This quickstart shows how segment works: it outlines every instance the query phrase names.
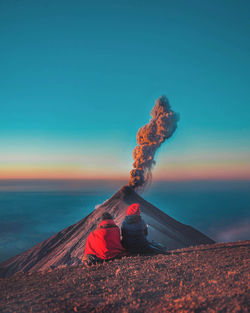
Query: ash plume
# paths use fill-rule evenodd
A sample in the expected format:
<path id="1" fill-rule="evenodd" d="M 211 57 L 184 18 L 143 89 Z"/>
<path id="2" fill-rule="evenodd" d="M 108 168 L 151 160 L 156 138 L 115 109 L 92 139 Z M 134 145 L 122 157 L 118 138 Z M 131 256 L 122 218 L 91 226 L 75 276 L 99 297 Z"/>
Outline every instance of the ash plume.
<path id="1" fill-rule="evenodd" d="M 130 172 L 130 177 L 129 186 L 135 189 L 145 186 L 150 181 L 152 176 L 151 172 L 152 168 L 155 163 L 154 157 L 156 151 L 166 139 L 170 138 L 176 129 L 179 118 L 178 114 L 172 111 L 170 105 L 166 96 L 162 96 L 156 100 L 155 105 L 151 112 L 152 117 L 149 123 L 140 128 L 137 134 L 137 145 L 133 151 L 133 160 L 134 158 L 133 168 Z"/>

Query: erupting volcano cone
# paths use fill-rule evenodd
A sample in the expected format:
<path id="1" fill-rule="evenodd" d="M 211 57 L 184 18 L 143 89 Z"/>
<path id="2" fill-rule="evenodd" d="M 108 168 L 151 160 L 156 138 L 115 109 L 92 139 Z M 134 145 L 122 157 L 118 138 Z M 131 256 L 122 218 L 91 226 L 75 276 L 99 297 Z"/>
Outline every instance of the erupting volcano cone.
<path id="1" fill-rule="evenodd" d="M 141 213 L 144 220 L 149 226 L 148 240 L 152 242 L 156 242 L 164 246 L 168 249 L 176 249 L 189 246 L 214 243 L 214 241 L 192 227 L 185 225 L 175 220 L 142 198 L 130 187 L 124 186 L 109 199 L 97 208 L 90 214 L 75 224 L 68 227 L 25 252 L 18 255 L 0 264 L 0 277 L 10 276 L 19 271 L 33 271 L 44 270 L 64 265 L 80 264 L 84 251 L 86 239 L 90 232 L 94 230 L 99 222 L 103 212 L 108 212 L 112 214 L 117 225 L 121 226 L 122 221 L 126 215 L 126 210 L 129 205 L 133 203 L 139 203 L 141 207 Z"/>

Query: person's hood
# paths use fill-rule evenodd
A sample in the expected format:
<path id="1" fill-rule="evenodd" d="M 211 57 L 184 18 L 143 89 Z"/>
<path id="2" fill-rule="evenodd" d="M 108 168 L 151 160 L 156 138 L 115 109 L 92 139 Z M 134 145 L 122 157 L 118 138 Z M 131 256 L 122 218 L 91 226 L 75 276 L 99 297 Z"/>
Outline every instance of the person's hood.
<path id="1" fill-rule="evenodd" d="M 113 227 L 117 226 L 114 221 L 115 220 L 109 219 L 107 220 L 105 220 L 99 223 L 98 228 L 106 228 L 104 227 L 111 225 L 109 226 Z"/>

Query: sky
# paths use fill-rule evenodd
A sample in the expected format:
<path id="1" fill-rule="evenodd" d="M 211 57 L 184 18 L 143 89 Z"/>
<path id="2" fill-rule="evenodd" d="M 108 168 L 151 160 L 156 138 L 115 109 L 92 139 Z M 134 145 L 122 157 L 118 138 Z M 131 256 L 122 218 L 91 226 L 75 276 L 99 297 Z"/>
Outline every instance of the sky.
<path id="1" fill-rule="evenodd" d="M 176 132 L 157 152 L 153 178 L 157 180 L 236 179 L 250 179 L 250 95 L 249 90 L 250 56 L 250 4 L 249 0 L 171 1 L 142 1 L 136 0 L 96 1 L 0 0 L 0 69 L 0 179 L 66 179 L 127 179 L 132 168 L 132 152 L 136 144 L 136 132 L 150 120 L 150 112 L 156 99 L 163 94 L 167 96 L 173 110 L 181 115 Z"/>

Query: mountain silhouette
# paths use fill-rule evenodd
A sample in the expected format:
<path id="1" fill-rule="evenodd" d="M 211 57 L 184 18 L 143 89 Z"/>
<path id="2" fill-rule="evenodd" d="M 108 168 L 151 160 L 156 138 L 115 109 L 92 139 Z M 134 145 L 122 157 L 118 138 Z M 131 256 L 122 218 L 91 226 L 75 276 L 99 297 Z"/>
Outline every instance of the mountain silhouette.
<path id="1" fill-rule="evenodd" d="M 116 224 L 120 227 L 123 219 L 126 215 L 126 210 L 129 205 L 133 203 L 139 203 L 141 207 L 141 213 L 142 217 L 148 225 L 148 241 L 159 244 L 169 250 L 176 249 L 203 244 L 210 244 L 215 242 L 202 233 L 192 227 L 181 223 L 172 218 L 145 200 L 134 191 L 134 189 L 128 186 L 124 186 L 109 199 L 99 206 L 90 214 L 75 224 L 68 227 L 26 251 L 5 261 L 0 264 L 0 277 L 8 277 L 19 271 L 41 271 L 63 266 L 80 264 L 84 253 L 85 243 L 90 232 L 94 230 L 101 220 L 101 217 L 104 212 L 109 212 L 114 218 Z"/>

